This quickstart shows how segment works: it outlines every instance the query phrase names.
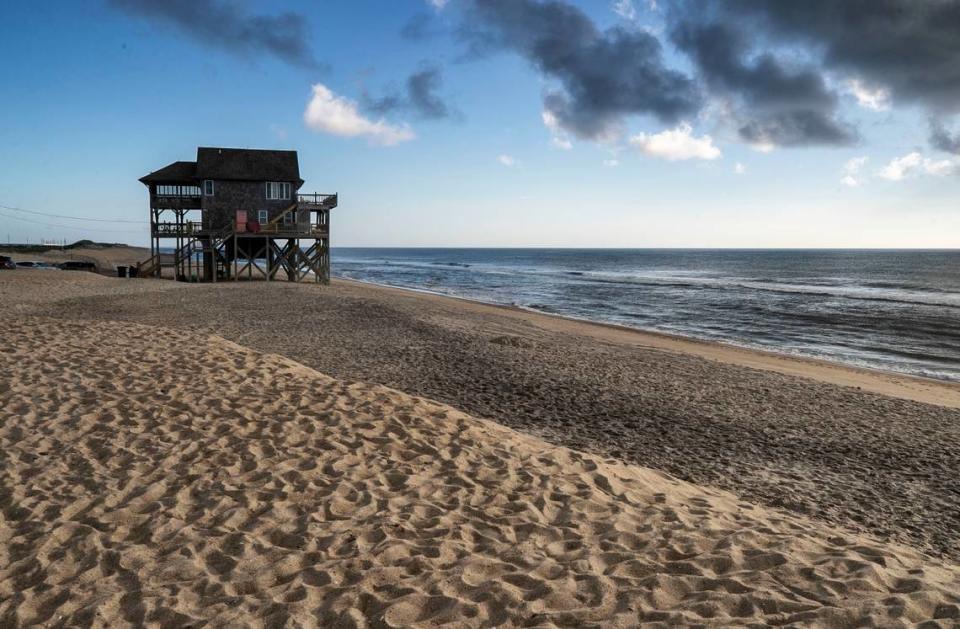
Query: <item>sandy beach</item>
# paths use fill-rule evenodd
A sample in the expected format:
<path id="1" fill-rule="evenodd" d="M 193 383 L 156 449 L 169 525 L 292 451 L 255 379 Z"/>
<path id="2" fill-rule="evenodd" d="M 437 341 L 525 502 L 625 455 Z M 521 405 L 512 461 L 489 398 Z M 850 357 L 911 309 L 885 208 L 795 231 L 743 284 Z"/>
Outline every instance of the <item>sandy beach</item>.
<path id="1" fill-rule="evenodd" d="M 5 2 L 0 35 L 4 72 L 0 145 L 0 330 L 0 629 L 50 628 L 699 628 L 960 629 L 960 0 L 794 2 L 658 0 L 425 0 L 381 3 L 110 0 L 103 2 Z"/>
<path id="2" fill-rule="evenodd" d="M 949 385 L 685 341 L 438 297 L 343 282 L 328 287 L 280 284 L 185 285 L 155 280 L 124 280 L 79 273 L 16 271 L 0 274 L 0 308 L 6 331 L 0 366 L 0 625 L 72 626 L 162 625 L 267 626 L 634 626 L 638 624 L 877 626 L 953 626 L 960 621 L 960 529 L 958 388 Z"/>

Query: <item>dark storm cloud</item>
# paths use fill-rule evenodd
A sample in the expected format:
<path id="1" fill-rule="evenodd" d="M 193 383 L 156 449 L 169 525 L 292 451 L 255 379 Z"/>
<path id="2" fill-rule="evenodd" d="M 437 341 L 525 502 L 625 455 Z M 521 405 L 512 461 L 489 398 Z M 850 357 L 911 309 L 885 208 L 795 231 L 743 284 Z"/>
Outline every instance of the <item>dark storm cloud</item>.
<path id="1" fill-rule="evenodd" d="M 857 138 L 854 130 L 837 119 L 838 98 L 828 88 L 821 74 L 812 67 L 787 66 L 770 53 L 752 54 L 751 43 L 737 28 L 718 22 L 700 23 L 682 21 L 673 28 L 671 36 L 674 43 L 691 57 L 710 92 L 733 104 L 734 115 L 740 136 L 750 142 L 788 146 L 849 144 Z"/>
<path id="2" fill-rule="evenodd" d="M 429 119 L 440 119 L 449 117 L 452 112 L 451 108 L 437 93 L 442 83 L 442 75 L 439 68 L 431 66 L 422 69 L 410 75 L 406 81 L 403 93 L 396 92 L 373 98 L 366 93 L 361 100 L 364 110 L 383 115 L 398 110 L 405 110 L 412 111 L 422 118 Z"/>
<path id="3" fill-rule="evenodd" d="M 439 34 L 433 15 L 421 12 L 414 15 L 403 25 L 400 31 L 400 35 L 405 39 L 413 41 L 421 41 L 429 39 Z"/>
<path id="4" fill-rule="evenodd" d="M 521 55 L 558 87 L 547 89 L 543 104 L 561 126 L 583 138 L 600 139 L 619 129 L 627 115 L 648 113 L 668 123 L 698 114 L 708 98 L 723 105 L 742 139 L 787 146 L 848 144 L 857 140 L 857 131 L 839 117 L 840 99 L 833 86 L 845 79 L 857 79 L 868 86 L 888 89 L 896 102 L 922 104 L 936 119 L 960 111 L 960 0 L 717 0 L 677 0 L 662 4 L 670 38 L 695 63 L 695 78 L 666 66 L 658 38 L 642 30 L 620 26 L 601 31 L 583 11 L 564 0 L 462 0 L 465 15 L 461 34 L 473 56 L 506 49 Z M 952 147 L 954 138 L 942 130 L 931 137 L 940 147 Z"/>
<path id="5" fill-rule="evenodd" d="M 109 0 L 110 4 L 131 14 L 168 23 L 203 44 L 214 46 L 231 52 L 248 55 L 265 52 L 292 64 L 315 69 L 322 66 L 316 60 L 309 45 L 305 18 L 300 14 L 288 12 L 277 15 L 247 15 L 240 6 L 227 0 Z"/>
<path id="6" fill-rule="evenodd" d="M 930 125 L 930 144 L 936 149 L 947 152 L 960 155 L 960 133 L 951 134 L 939 120 L 931 120 Z"/>
<path id="7" fill-rule="evenodd" d="M 669 124 L 696 113 L 702 105 L 701 95 L 694 81 L 683 74 L 665 66 L 660 42 L 647 32 L 617 27 L 602 31 L 579 9 L 565 2 L 526 0 L 471 0 L 466 7 L 466 18 L 461 34 L 475 56 L 498 50 L 508 50 L 520 54 L 546 76 L 557 80 L 563 89 L 546 93 L 544 105 L 562 127 L 580 137 L 600 140 L 620 127 L 625 116 L 632 114 L 650 114 Z"/>
<path id="8" fill-rule="evenodd" d="M 890 88 L 895 101 L 920 103 L 935 113 L 960 113 L 960 2 L 952 0 L 806 0 L 802 2 L 758 0 L 728 0 L 711 6 L 724 17 L 752 25 L 770 41 L 788 40 L 809 45 L 821 52 L 824 65 L 829 69 L 862 77 L 872 83 Z M 690 12 L 702 13 L 703 3 L 689 5 Z"/>
<path id="9" fill-rule="evenodd" d="M 389 114 L 405 107 L 406 103 L 403 98 L 399 93 L 392 93 L 377 97 L 373 97 L 368 93 L 364 92 L 361 96 L 361 104 L 363 109 L 368 112 L 381 115 Z"/>
<path id="10" fill-rule="evenodd" d="M 430 67 L 413 74 L 407 80 L 407 91 L 410 102 L 414 108 L 421 116 L 434 119 L 447 117 L 450 113 L 447 105 L 436 93 L 442 82 L 441 74 L 438 68 Z"/>
<path id="11" fill-rule="evenodd" d="M 779 146 L 792 147 L 820 145 L 849 145 L 857 140 L 857 133 L 852 127 L 836 121 L 821 112 L 807 109 L 795 109 L 757 116 L 742 123 L 738 130 L 740 137 L 748 142 L 756 144 L 771 144 Z"/>

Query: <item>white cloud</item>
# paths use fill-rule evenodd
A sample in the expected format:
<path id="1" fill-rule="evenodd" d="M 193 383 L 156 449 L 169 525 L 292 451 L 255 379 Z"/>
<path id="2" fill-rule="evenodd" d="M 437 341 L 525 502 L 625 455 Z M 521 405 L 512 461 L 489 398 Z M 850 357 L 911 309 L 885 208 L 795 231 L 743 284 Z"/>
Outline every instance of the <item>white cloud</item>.
<path id="1" fill-rule="evenodd" d="M 751 148 L 756 151 L 762 153 L 770 153 L 777 147 L 774 143 L 768 140 L 762 140 L 750 144 Z"/>
<path id="2" fill-rule="evenodd" d="M 866 85 L 858 79 L 851 79 L 846 82 L 846 86 L 848 90 L 856 99 L 859 105 L 865 108 L 877 111 L 887 111 L 890 107 L 890 94 L 888 89 L 881 87 L 872 88 Z"/>
<path id="3" fill-rule="evenodd" d="M 925 174 L 940 177 L 946 176 L 958 171 L 958 163 L 954 160 L 933 160 L 923 157 L 920 153 L 915 151 L 901 157 L 894 159 L 877 172 L 877 176 L 892 181 L 899 181 L 920 174 Z"/>
<path id="4" fill-rule="evenodd" d="M 497 159 L 500 163 L 505 166 L 510 167 L 514 166 L 516 164 L 516 160 L 512 156 L 505 154 L 500 154 Z"/>
<path id="5" fill-rule="evenodd" d="M 633 4 L 632 0 L 616 0 L 613 4 L 612 9 L 617 15 L 623 19 L 630 21 L 636 20 L 637 16 L 637 12 L 636 8 Z"/>
<path id="6" fill-rule="evenodd" d="M 925 158 L 923 166 L 926 173 L 938 177 L 948 176 L 957 170 L 957 163 L 948 159 L 936 161 Z"/>
<path id="7" fill-rule="evenodd" d="M 861 182 L 859 175 L 860 172 L 868 160 L 868 156 L 861 156 L 852 158 L 846 161 L 842 170 L 842 174 L 841 183 L 848 187 L 857 187 Z"/>
<path id="8" fill-rule="evenodd" d="M 603 161 L 603 165 L 609 167 L 618 167 L 620 163 L 619 160 L 615 159 L 608 159 Z"/>
<path id="9" fill-rule="evenodd" d="M 859 180 L 852 176 L 848 175 L 841 178 L 841 184 L 850 187 L 857 187 L 859 184 Z"/>
<path id="10" fill-rule="evenodd" d="M 738 162 L 737 162 L 734 167 L 734 172 L 735 174 L 740 175 L 745 174 L 747 169 L 746 168 L 742 163 Z"/>
<path id="11" fill-rule="evenodd" d="M 877 175 L 882 178 L 892 181 L 897 181 L 901 180 L 915 172 L 922 162 L 922 158 L 919 152 L 912 152 L 902 157 L 893 159 L 889 164 L 878 171 Z"/>
<path id="12" fill-rule="evenodd" d="M 372 143 L 390 146 L 416 138 L 412 130 L 406 125 L 398 126 L 390 124 L 383 120 L 372 121 L 361 114 L 353 101 L 337 95 L 321 83 L 313 85 L 313 95 L 304 112 L 304 122 L 310 129 L 345 137 L 368 137 Z"/>
<path id="13" fill-rule="evenodd" d="M 442 10 L 447 4 L 449 0 L 427 0 L 428 4 L 429 4 L 438 10 Z"/>
<path id="14" fill-rule="evenodd" d="M 560 127 L 559 122 L 556 117 L 554 113 L 546 109 L 542 111 L 542 119 L 545 126 L 549 129 L 554 132 L 560 131 Z"/>
<path id="15" fill-rule="evenodd" d="M 721 150 L 714 145 L 711 136 L 705 135 L 699 138 L 692 135 L 692 127 L 687 124 L 682 124 L 676 128 L 665 130 L 657 134 L 649 135 L 642 133 L 631 137 L 629 141 L 631 145 L 638 147 L 645 154 L 673 161 L 695 159 L 713 160 L 721 157 Z"/>
<path id="16" fill-rule="evenodd" d="M 853 174 L 859 172 L 869 159 L 867 156 L 859 156 L 847 160 L 844 165 L 844 170 L 846 173 Z"/>
<path id="17" fill-rule="evenodd" d="M 564 150 L 570 150 L 573 146 L 568 134 L 562 129 L 555 115 L 547 109 L 542 112 L 542 119 L 544 124 L 550 131 L 552 136 L 551 143 L 554 147 Z"/>

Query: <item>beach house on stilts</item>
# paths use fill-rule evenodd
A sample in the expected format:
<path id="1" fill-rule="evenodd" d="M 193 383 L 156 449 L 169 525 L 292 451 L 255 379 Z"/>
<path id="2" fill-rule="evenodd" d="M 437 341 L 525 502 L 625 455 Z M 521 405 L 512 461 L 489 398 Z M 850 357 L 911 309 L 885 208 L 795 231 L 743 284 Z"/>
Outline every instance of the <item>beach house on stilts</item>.
<path id="1" fill-rule="evenodd" d="M 209 282 L 248 279 L 329 282 L 330 211 L 338 205 L 338 194 L 302 194 L 297 151 L 260 150 L 199 147 L 196 161 L 177 161 L 139 179 L 148 188 L 150 205 L 151 256 L 137 266 L 139 276 L 162 277 L 164 268 L 171 268 L 177 280 Z"/>

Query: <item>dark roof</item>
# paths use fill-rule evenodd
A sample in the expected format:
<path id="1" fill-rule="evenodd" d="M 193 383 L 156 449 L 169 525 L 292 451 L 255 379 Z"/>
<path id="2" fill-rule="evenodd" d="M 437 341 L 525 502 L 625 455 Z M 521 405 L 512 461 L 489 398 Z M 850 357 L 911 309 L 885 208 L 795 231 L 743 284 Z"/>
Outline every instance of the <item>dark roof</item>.
<path id="1" fill-rule="evenodd" d="M 143 184 L 160 183 L 174 183 L 193 182 L 196 178 L 197 162 L 178 161 L 170 164 L 139 179 Z"/>
<path id="2" fill-rule="evenodd" d="M 196 179 L 238 180 L 255 181 L 293 181 L 303 185 L 299 173 L 297 151 L 238 149 L 199 147 L 197 151 Z"/>

